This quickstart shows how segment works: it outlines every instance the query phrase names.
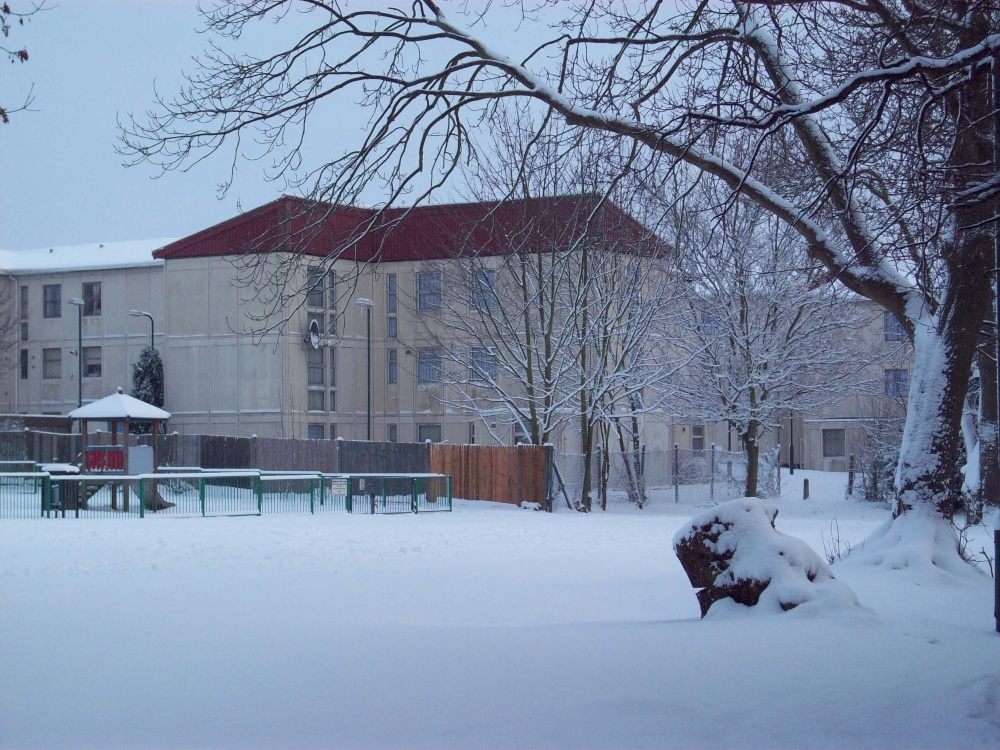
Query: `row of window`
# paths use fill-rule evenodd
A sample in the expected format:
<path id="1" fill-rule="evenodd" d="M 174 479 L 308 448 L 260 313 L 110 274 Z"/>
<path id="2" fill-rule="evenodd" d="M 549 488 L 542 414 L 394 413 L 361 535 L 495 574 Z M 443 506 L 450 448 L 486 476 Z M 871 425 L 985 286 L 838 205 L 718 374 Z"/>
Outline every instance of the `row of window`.
<path id="1" fill-rule="evenodd" d="M 307 437 L 314 440 L 337 439 L 337 424 L 309 423 L 307 427 Z M 442 442 L 442 425 L 438 423 L 417 424 L 417 442 L 431 442 L 438 443 Z M 398 425 L 389 423 L 386 427 L 386 442 L 398 442 Z"/>
<path id="2" fill-rule="evenodd" d="M 86 317 L 102 315 L 101 282 L 83 282 L 81 286 L 82 315 Z M 43 318 L 62 318 L 62 284 L 51 284 L 42 286 L 43 298 Z M 20 311 L 22 320 L 27 319 L 29 311 L 29 288 L 25 286 L 20 286 Z"/>
<path id="3" fill-rule="evenodd" d="M 496 271 L 488 269 L 477 269 L 470 272 L 469 281 L 468 299 L 470 308 L 482 310 L 493 309 L 498 305 L 495 289 Z M 442 306 L 442 275 L 440 271 L 420 272 L 416 273 L 417 307 L 418 312 L 430 312 L 440 310 Z M 390 274 L 391 280 L 387 278 L 387 292 L 390 287 L 394 297 L 396 287 L 395 274 Z M 395 301 L 393 303 L 389 312 L 395 312 Z"/>
<path id="4" fill-rule="evenodd" d="M 884 341 L 889 342 L 903 342 L 907 340 L 907 334 L 905 329 L 895 315 L 888 311 L 884 311 L 883 316 L 883 333 Z M 704 309 L 701 313 L 701 328 L 703 334 L 710 335 L 718 334 L 719 330 L 717 322 L 710 311 Z"/>
<path id="5" fill-rule="evenodd" d="M 336 348 L 307 348 L 307 385 L 311 387 L 328 386 L 334 389 L 337 385 L 336 370 Z M 417 349 L 417 379 L 419 383 L 440 383 L 443 377 L 443 349 L 435 347 Z M 470 380 L 481 382 L 495 382 L 498 370 L 495 352 L 490 347 L 472 347 L 470 351 Z M 386 383 L 397 385 L 399 374 L 398 348 L 389 348 L 386 352 Z"/>
<path id="6" fill-rule="evenodd" d="M 495 352 L 491 347 L 474 346 L 470 348 L 469 373 L 469 380 L 476 382 L 495 382 L 498 374 L 498 367 Z M 443 353 L 441 348 L 418 348 L 417 377 L 418 383 L 436 383 L 441 382 L 443 375 Z M 394 369 L 390 374 L 395 377 Z M 388 382 L 397 382 L 393 379 Z"/>
<path id="7" fill-rule="evenodd" d="M 42 379 L 60 379 L 62 375 L 62 348 L 43 348 L 42 353 Z M 102 347 L 83 347 L 82 373 L 84 377 L 102 377 Z M 29 353 L 27 349 L 21 349 L 19 353 L 19 361 L 20 379 L 25 380 L 29 378 Z"/>

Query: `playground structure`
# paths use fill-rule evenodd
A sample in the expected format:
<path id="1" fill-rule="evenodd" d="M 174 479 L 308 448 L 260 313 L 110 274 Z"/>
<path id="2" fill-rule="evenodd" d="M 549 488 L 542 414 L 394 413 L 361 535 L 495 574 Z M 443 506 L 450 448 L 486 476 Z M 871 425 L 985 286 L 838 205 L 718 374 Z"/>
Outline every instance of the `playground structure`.
<path id="1" fill-rule="evenodd" d="M 134 474 L 151 474 L 157 471 L 159 464 L 159 441 L 160 425 L 171 417 L 169 412 L 125 394 L 120 387 L 117 392 L 72 411 L 67 416 L 81 421 L 81 433 L 85 439 L 89 436 L 88 421 L 105 421 L 110 425 L 111 445 L 95 445 L 85 442 L 82 464 L 85 473 L 77 486 L 66 484 L 63 493 L 57 496 L 59 506 L 64 510 L 71 505 L 78 506 L 74 510 L 86 509 L 92 496 L 105 489 L 109 489 L 111 509 L 118 510 L 120 491 L 123 510 L 129 512 L 131 495 L 134 489 L 130 484 L 116 478 Z M 156 483 L 140 485 L 138 496 L 144 510 L 159 511 L 172 506 L 160 493 Z M 151 423 L 152 446 L 127 446 L 127 437 L 133 422 Z M 63 475 L 69 472 L 48 472 Z M 75 492 L 69 491 L 72 486 Z"/>

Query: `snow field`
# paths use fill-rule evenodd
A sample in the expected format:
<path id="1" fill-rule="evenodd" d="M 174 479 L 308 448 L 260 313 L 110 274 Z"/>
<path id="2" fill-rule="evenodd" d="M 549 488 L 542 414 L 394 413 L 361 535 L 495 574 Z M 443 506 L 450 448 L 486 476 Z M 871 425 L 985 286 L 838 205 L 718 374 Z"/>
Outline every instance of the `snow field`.
<path id="1" fill-rule="evenodd" d="M 700 508 L 660 503 L 646 511 L 545 514 L 491 503 L 457 502 L 451 514 L 370 517 L 339 514 L 135 521 L 7 521 L 0 524 L 0 747 L 721 747 L 994 747 L 1000 744 L 1000 637 L 994 631 L 991 578 L 914 567 L 896 571 L 848 560 L 832 567 L 865 606 L 860 612 L 764 614 L 723 610 L 700 621 L 693 591 L 670 548 L 671 536 Z M 808 542 L 818 553 L 835 517 L 842 538 L 858 543 L 887 517 L 887 510 L 843 499 L 843 478 L 811 475 L 813 500 L 801 502 L 801 486 L 786 482 L 776 528 Z"/>

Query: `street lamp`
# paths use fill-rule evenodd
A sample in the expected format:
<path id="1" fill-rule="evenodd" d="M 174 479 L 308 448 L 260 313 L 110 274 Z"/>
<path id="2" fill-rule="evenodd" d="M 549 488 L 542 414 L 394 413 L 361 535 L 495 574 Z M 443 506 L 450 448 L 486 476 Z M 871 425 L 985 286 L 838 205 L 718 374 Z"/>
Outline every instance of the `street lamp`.
<path id="1" fill-rule="evenodd" d="M 374 304 L 373 300 L 366 298 L 358 298 L 355 302 L 356 305 L 365 309 L 366 313 L 367 362 L 367 440 L 372 441 L 372 404 L 371 397 L 372 383 L 371 366 L 372 362 L 371 355 L 371 345 L 372 341 L 371 332 L 371 311 Z"/>
<path id="2" fill-rule="evenodd" d="M 138 310 L 128 310 L 128 316 L 137 317 L 141 316 L 149 319 L 150 323 L 150 348 L 154 350 L 154 329 L 155 325 L 153 317 L 150 313 Z"/>
<path id="3" fill-rule="evenodd" d="M 78 360 L 78 407 L 82 407 L 82 377 L 83 373 L 82 334 L 82 311 L 85 304 L 84 299 L 74 298 L 68 299 L 68 304 L 78 307 L 78 348 L 77 352 Z"/>

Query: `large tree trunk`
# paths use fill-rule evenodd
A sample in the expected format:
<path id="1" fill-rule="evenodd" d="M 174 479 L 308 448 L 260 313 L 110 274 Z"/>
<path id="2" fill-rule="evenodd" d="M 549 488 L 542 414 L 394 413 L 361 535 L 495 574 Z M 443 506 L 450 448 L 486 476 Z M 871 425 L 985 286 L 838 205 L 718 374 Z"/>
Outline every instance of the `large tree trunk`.
<path id="1" fill-rule="evenodd" d="M 1000 456 L 998 452 L 997 430 L 998 422 L 997 379 L 997 364 L 994 358 L 996 349 L 996 340 L 994 336 L 988 336 L 985 344 L 981 347 L 977 358 L 980 377 L 980 410 L 977 434 L 979 449 L 979 461 L 980 485 L 978 501 L 996 503 L 1000 493 Z"/>
<path id="2" fill-rule="evenodd" d="M 759 461 L 759 444 L 757 438 L 757 423 L 752 420 L 748 426 L 748 430 L 740 435 L 741 440 L 746 456 L 747 465 L 745 493 L 745 497 L 757 497 L 758 493 Z"/>
<path id="3" fill-rule="evenodd" d="M 990 266 L 982 248 L 992 243 L 983 241 L 984 228 L 959 233 L 956 254 L 968 259 L 969 263 L 955 264 L 950 280 L 948 299 L 936 316 L 929 316 L 917 321 L 914 343 L 914 366 L 902 446 L 896 476 L 895 516 L 918 506 L 934 507 L 944 518 L 950 518 L 960 505 L 960 498 L 955 496 L 952 484 L 961 436 L 961 423 L 973 360 L 979 340 L 980 323 L 990 310 L 990 285 L 983 269 Z"/>

